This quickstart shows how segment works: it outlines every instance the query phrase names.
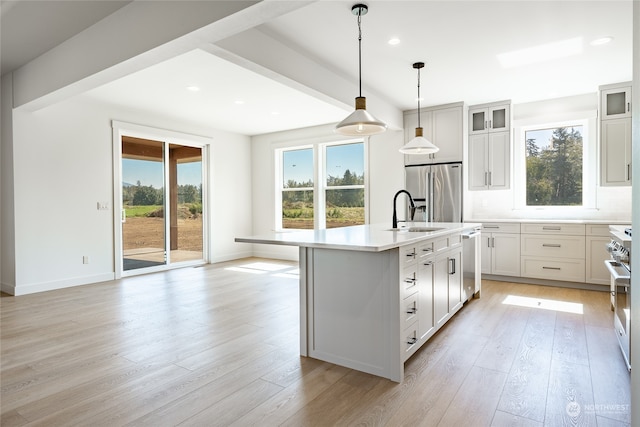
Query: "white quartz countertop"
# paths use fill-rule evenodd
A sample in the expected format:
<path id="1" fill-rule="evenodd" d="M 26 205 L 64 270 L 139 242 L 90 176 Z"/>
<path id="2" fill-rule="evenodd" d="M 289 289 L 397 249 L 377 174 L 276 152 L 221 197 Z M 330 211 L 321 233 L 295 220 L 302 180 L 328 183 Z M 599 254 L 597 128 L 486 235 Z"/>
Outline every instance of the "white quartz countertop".
<path id="1" fill-rule="evenodd" d="M 482 225 L 478 223 L 439 223 L 411 222 L 401 224 L 399 231 L 391 231 L 390 224 L 373 224 L 318 230 L 302 230 L 275 232 L 261 235 L 235 238 L 237 242 L 320 248 L 377 252 L 392 249 L 408 244 L 415 243 L 449 233 L 473 229 Z M 433 228 L 439 230 L 433 231 L 407 231 L 410 227 Z"/>

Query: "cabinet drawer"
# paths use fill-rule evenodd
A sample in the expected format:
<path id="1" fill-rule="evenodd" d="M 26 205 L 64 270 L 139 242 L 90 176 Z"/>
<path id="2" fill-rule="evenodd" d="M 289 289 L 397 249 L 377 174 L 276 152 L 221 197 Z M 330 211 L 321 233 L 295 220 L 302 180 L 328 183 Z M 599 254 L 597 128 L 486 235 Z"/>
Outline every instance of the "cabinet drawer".
<path id="1" fill-rule="evenodd" d="M 460 245 L 462 241 L 462 236 L 459 234 L 454 234 L 450 236 L 449 237 L 449 247 L 454 247 Z"/>
<path id="2" fill-rule="evenodd" d="M 433 241 L 433 244 L 434 252 L 438 252 L 447 249 L 449 244 L 449 240 L 448 236 L 446 237 L 439 238 Z"/>
<path id="3" fill-rule="evenodd" d="M 522 277 L 527 277 L 564 281 L 585 282 L 585 263 L 584 259 L 566 259 L 562 260 L 534 257 L 522 257 L 521 273 Z"/>
<path id="4" fill-rule="evenodd" d="M 520 233 L 520 223 L 482 223 L 482 232 L 505 233 Z"/>
<path id="5" fill-rule="evenodd" d="M 414 294 L 405 299 L 401 303 L 402 312 L 401 314 L 401 318 L 403 322 L 403 327 L 405 328 L 417 321 L 418 317 L 418 296 L 416 292 Z"/>
<path id="6" fill-rule="evenodd" d="M 422 258 L 427 257 L 433 254 L 434 250 L 434 244 L 433 240 L 421 245 L 418 248 L 417 257 Z"/>
<path id="7" fill-rule="evenodd" d="M 587 224 L 586 227 L 586 235 L 589 236 L 594 236 L 609 237 L 609 225 L 593 224 Z"/>
<path id="8" fill-rule="evenodd" d="M 415 246 L 404 246 L 400 248 L 400 266 L 412 264 L 417 260 L 417 254 Z"/>
<path id="9" fill-rule="evenodd" d="M 403 300 L 418 291 L 418 283 L 417 266 L 413 266 L 403 270 L 400 286 L 401 295 L 401 299 Z"/>
<path id="10" fill-rule="evenodd" d="M 572 235 L 585 235 L 585 224 L 571 224 L 549 223 L 527 223 L 521 225 L 521 233 L 525 234 L 549 234 Z"/>
<path id="11" fill-rule="evenodd" d="M 525 235 L 521 235 L 521 255 L 526 256 L 534 256 L 558 258 L 585 258 L 585 236 L 567 236 L 539 235 Z"/>
<path id="12" fill-rule="evenodd" d="M 403 361 L 406 361 L 417 349 L 419 344 L 418 333 L 418 324 L 416 321 L 414 324 L 410 325 L 403 330 L 401 337 L 402 342 L 401 347 L 403 350 Z"/>

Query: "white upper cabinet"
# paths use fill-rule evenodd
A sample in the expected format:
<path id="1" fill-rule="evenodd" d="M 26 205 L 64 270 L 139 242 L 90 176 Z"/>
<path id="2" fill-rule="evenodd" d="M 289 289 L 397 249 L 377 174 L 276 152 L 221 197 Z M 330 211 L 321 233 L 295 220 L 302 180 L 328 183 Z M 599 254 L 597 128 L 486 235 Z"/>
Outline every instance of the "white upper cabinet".
<path id="1" fill-rule="evenodd" d="M 420 110 L 420 121 L 423 128 L 423 136 L 436 145 L 439 149 L 437 153 L 420 155 L 405 155 L 405 165 L 409 165 L 454 162 L 461 162 L 463 157 L 464 116 L 463 103 L 459 103 L 445 106 L 425 108 Z M 406 143 L 415 137 L 415 129 L 418 125 L 418 115 L 416 110 L 404 112 L 404 134 Z"/>
<path id="2" fill-rule="evenodd" d="M 624 87 L 602 90 L 601 93 L 601 110 L 600 112 L 601 120 L 631 117 L 631 86 L 622 86 Z"/>
<path id="3" fill-rule="evenodd" d="M 630 186 L 632 170 L 632 152 L 631 97 L 632 91 L 630 82 L 617 84 L 600 86 L 600 105 L 599 114 L 600 136 L 600 186 Z"/>
<path id="4" fill-rule="evenodd" d="M 469 135 L 493 132 L 501 132 L 510 130 L 510 104 L 506 103 L 497 105 L 480 107 L 481 106 L 469 107 Z"/>
<path id="5" fill-rule="evenodd" d="M 510 188 L 510 148 L 511 144 L 510 119 L 510 105 L 508 100 L 503 102 L 469 107 L 468 169 L 469 173 L 469 190 L 500 190 Z"/>

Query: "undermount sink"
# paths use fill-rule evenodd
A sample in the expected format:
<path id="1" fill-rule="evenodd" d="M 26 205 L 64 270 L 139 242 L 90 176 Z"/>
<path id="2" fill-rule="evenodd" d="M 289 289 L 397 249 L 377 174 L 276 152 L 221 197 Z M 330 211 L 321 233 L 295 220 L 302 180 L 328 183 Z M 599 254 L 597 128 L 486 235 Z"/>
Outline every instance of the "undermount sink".
<path id="1" fill-rule="evenodd" d="M 396 228 L 392 228 L 387 230 L 387 231 L 408 232 L 429 232 L 438 231 L 444 229 L 444 228 L 425 227 L 413 226 L 415 227 Z"/>

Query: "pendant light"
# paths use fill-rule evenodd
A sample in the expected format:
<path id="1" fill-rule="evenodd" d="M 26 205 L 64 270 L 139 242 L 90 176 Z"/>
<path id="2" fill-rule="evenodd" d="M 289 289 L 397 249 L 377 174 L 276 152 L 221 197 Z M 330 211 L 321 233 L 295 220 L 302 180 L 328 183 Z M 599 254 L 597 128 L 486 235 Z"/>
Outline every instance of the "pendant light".
<path id="1" fill-rule="evenodd" d="M 414 154 L 428 154 L 437 152 L 440 149 L 423 136 L 423 129 L 420 122 L 420 70 L 426 65 L 422 62 L 413 63 L 413 68 L 418 70 L 418 122 L 418 126 L 415 130 L 415 137 L 400 149 L 399 151 L 405 154 L 413 155 Z"/>
<path id="2" fill-rule="evenodd" d="M 361 23 L 361 17 L 365 15 L 368 11 L 368 6 L 361 4 L 352 5 L 352 14 L 357 15 L 358 29 L 359 63 L 359 96 L 355 98 L 355 111 L 337 125 L 335 131 L 340 134 L 350 136 L 366 136 L 381 133 L 386 130 L 387 125 L 374 117 L 366 111 L 366 98 L 362 96 L 362 85 L 361 72 L 362 68 L 361 53 L 361 42 L 362 38 Z"/>

